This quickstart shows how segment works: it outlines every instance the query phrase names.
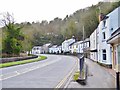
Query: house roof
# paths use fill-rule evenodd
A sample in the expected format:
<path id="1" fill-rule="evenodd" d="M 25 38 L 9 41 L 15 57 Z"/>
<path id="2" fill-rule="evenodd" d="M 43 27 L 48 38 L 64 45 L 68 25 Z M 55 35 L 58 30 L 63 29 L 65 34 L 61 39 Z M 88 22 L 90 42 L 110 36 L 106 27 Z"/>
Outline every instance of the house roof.
<path id="1" fill-rule="evenodd" d="M 36 48 L 42 48 L 42 46 L 35 46 L 31 49 Z"/>
<path id="2" fill-rule="evenodd" d="M 58 46 L 60 48 L 63 46 L 60 46 L 62 45 Z"/>
<path id="3" fill-rule="evenodd" d="M 90 41 L 90 38 L 87 38 L 83 41 L 87 42 L 85 41 Z"/>
<path id="4" fill-rule="evenodd" d="M 54 45 L 50 48 L 56 48 L 57 46 L 58 45 Z"/>
<path id="5" fill-rule="evenodd" d="M 71 46 L 76 42 L 74 42 L 69 45 L 70 46 Z"/>
<path id="6" fill-rule="evenodd" d="M 51 43 L 47 43 L 47 44 L 42 45 L 45 46 L 47 47 L 51 45 Z"/>
<path id="7" fill-rule="evenodd" d="M 71 42 L 72 40 L 76 40 L 72 38 L 64 41 L 65 42 Z"/>

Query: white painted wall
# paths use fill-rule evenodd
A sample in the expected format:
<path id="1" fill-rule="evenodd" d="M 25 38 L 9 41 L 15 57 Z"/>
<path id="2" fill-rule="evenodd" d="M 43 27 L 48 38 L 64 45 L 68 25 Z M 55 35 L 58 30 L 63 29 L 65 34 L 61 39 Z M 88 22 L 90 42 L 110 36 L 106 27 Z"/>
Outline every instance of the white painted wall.
<path id="1" fill-rule="evenodd" d="M 120 27 L 120 7 L 116 8 L 115 10 L 108 14 L 108 15 L 110 19 L 110 24 L 109 22 L 110 26 L 110 34 L 111 34 L 115 31 Z M 114 30 L 111 30 L 112 29 Z"/>
<path id="2" fill-rule="evenodd" d="M 69 47 L 71 52 L 71 53 L 75 53 L 73 52 L 78 53 L 83 53 L 83 41 L 79 41 L 75 43 Z M 84 48 L 86 48 L 90 47 L 89 42 L 90 41 L 88 41 L 84 43 Z M 70 49 L 70 47 L 71 47 L 71 48 Z"/>
<path id="3" fill-rule="evenodd" d="M 97 30 L 99 29 L 96 29 L 90 36 L 90 50 L 93 51 L 91 50 L 96 50 L 97 48 Z M 98 59 L 97 56 L 98 58 L 97 53 L 97 52 L 90 52 L 90 59 L 94 60 L 95 61 L 99 60 Z"/>
<path id="4" fill-rule="evenodd" d="M 56 53 L 56 51 L 57 45 L 55 45 L 49 48 L 49 53 Z"/>
<path id="5" fill-rule="evenodd" d="M 61 51 L 62 47 L 60 46 L 55 46 L 57 45 L 53 46 L 50 48 L 49 49 L 49 53 L 57 53 L 55 54 L 60 53 L 61 53 Z"/>
<path id="6" fill-rule="evenodd" d="M 72 38 L 72 39 L 65 40 L 62 44 L 62 50 L 65 54 L 65 52 L 69 52 L 70 50 L 69 49 L 69 45 L 75 42 L 75 39 Z"/>
<path id="7" fill-rule="evenodd" d="M 99 32 L 98 37 L 98 61 L 101 63 L 108 64 L 112 64 L 112 61 L 111 48 L 110 44 L 107 44 L 106 40 L 108 40 L 111 36 L 111 34 L 117 30 L 120 26 L 120 7 L 118 7 L 118 8 L 114 10 L 106 16 L 110 17 L 106 19 L 106 24 L 104 28 L 103 25 L 103 21 L 101 21 L 98 27 L 98 34 Z M 107 59 L 105 62 L 102 58 L 102 49 L 106 49 Z M 106 36 L 106 39 L 104 40 L 103 41 L 102 32 L 105 32 Z"/>
<path id="8" fill-rule="evenodd" d="M 37 55 L 43 53 L 42 46 L 35 46 L 32 48 L 32 52 L 30 52 L 34 55 Z"/>
<path id="9" fill-rule="evenodd" d="M 106 24 L 104 28 L 103 23 L 105 22 L 101 21 L 98 27 L 98 34 L 99 32 L 98 37 L 98 62 L 109 65 L 110 64 L 112 64 L 112 61 L 110 53 L 110 44 L 107 44 L 106 40 L 110 37 L 110 30 L 109 32 L 110 24 L 110 18 L 106 19 Z M 105 49 L 106 51 L 106 60 L 103 60 L 103 55 L 102 50 Z M 103 32 L 105 32 L 105 39 L 103 39 Z"/>

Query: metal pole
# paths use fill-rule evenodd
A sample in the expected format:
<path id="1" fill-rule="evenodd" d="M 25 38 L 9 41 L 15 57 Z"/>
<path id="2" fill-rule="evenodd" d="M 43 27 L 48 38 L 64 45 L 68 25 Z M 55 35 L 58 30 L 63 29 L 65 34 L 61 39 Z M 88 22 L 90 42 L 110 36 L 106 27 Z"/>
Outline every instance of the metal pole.
<path id="1" fill-rule="evenodd" d="M 82 72 L 84 65 L 84 25 L 83 27 L 83 55 L 80 59 L 80 77 L 82 77 Z"/>
<path id="2" fill-rule="evenodd" d="M 84 55 L 84 24 L 83 26 L 83 57 Z"/>
<path id="3" fill-rule="evenodd" d="M 116 90 L 120 90 L 119 87 L 119 72 L 116 72 Z"/>

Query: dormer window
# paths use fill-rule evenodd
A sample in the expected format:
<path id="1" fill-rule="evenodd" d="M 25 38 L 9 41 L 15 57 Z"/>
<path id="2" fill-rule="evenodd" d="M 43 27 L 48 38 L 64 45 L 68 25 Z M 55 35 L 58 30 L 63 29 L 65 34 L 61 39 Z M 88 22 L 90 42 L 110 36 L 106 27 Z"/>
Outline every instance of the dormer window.
<path id="1" fill-rule="evenodd" d="M 113 30 L 113 28 L 110 29 Z"/>

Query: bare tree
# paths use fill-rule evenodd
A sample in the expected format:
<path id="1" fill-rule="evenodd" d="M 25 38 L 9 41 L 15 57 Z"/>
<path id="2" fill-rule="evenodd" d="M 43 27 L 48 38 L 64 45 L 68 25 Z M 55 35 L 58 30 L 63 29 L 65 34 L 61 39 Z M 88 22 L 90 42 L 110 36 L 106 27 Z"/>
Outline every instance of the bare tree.
<path id="1" fill-rule="evenodd" d="M 0 26 L 4 27 L 4 26 L 8 27 L 8 24 L 12 23 L 10 24 L 12 24 L 16 23 L 15 22 L 13 17 L 14 16 L 7 12 L 5 13 L 0 13 Z"/>

